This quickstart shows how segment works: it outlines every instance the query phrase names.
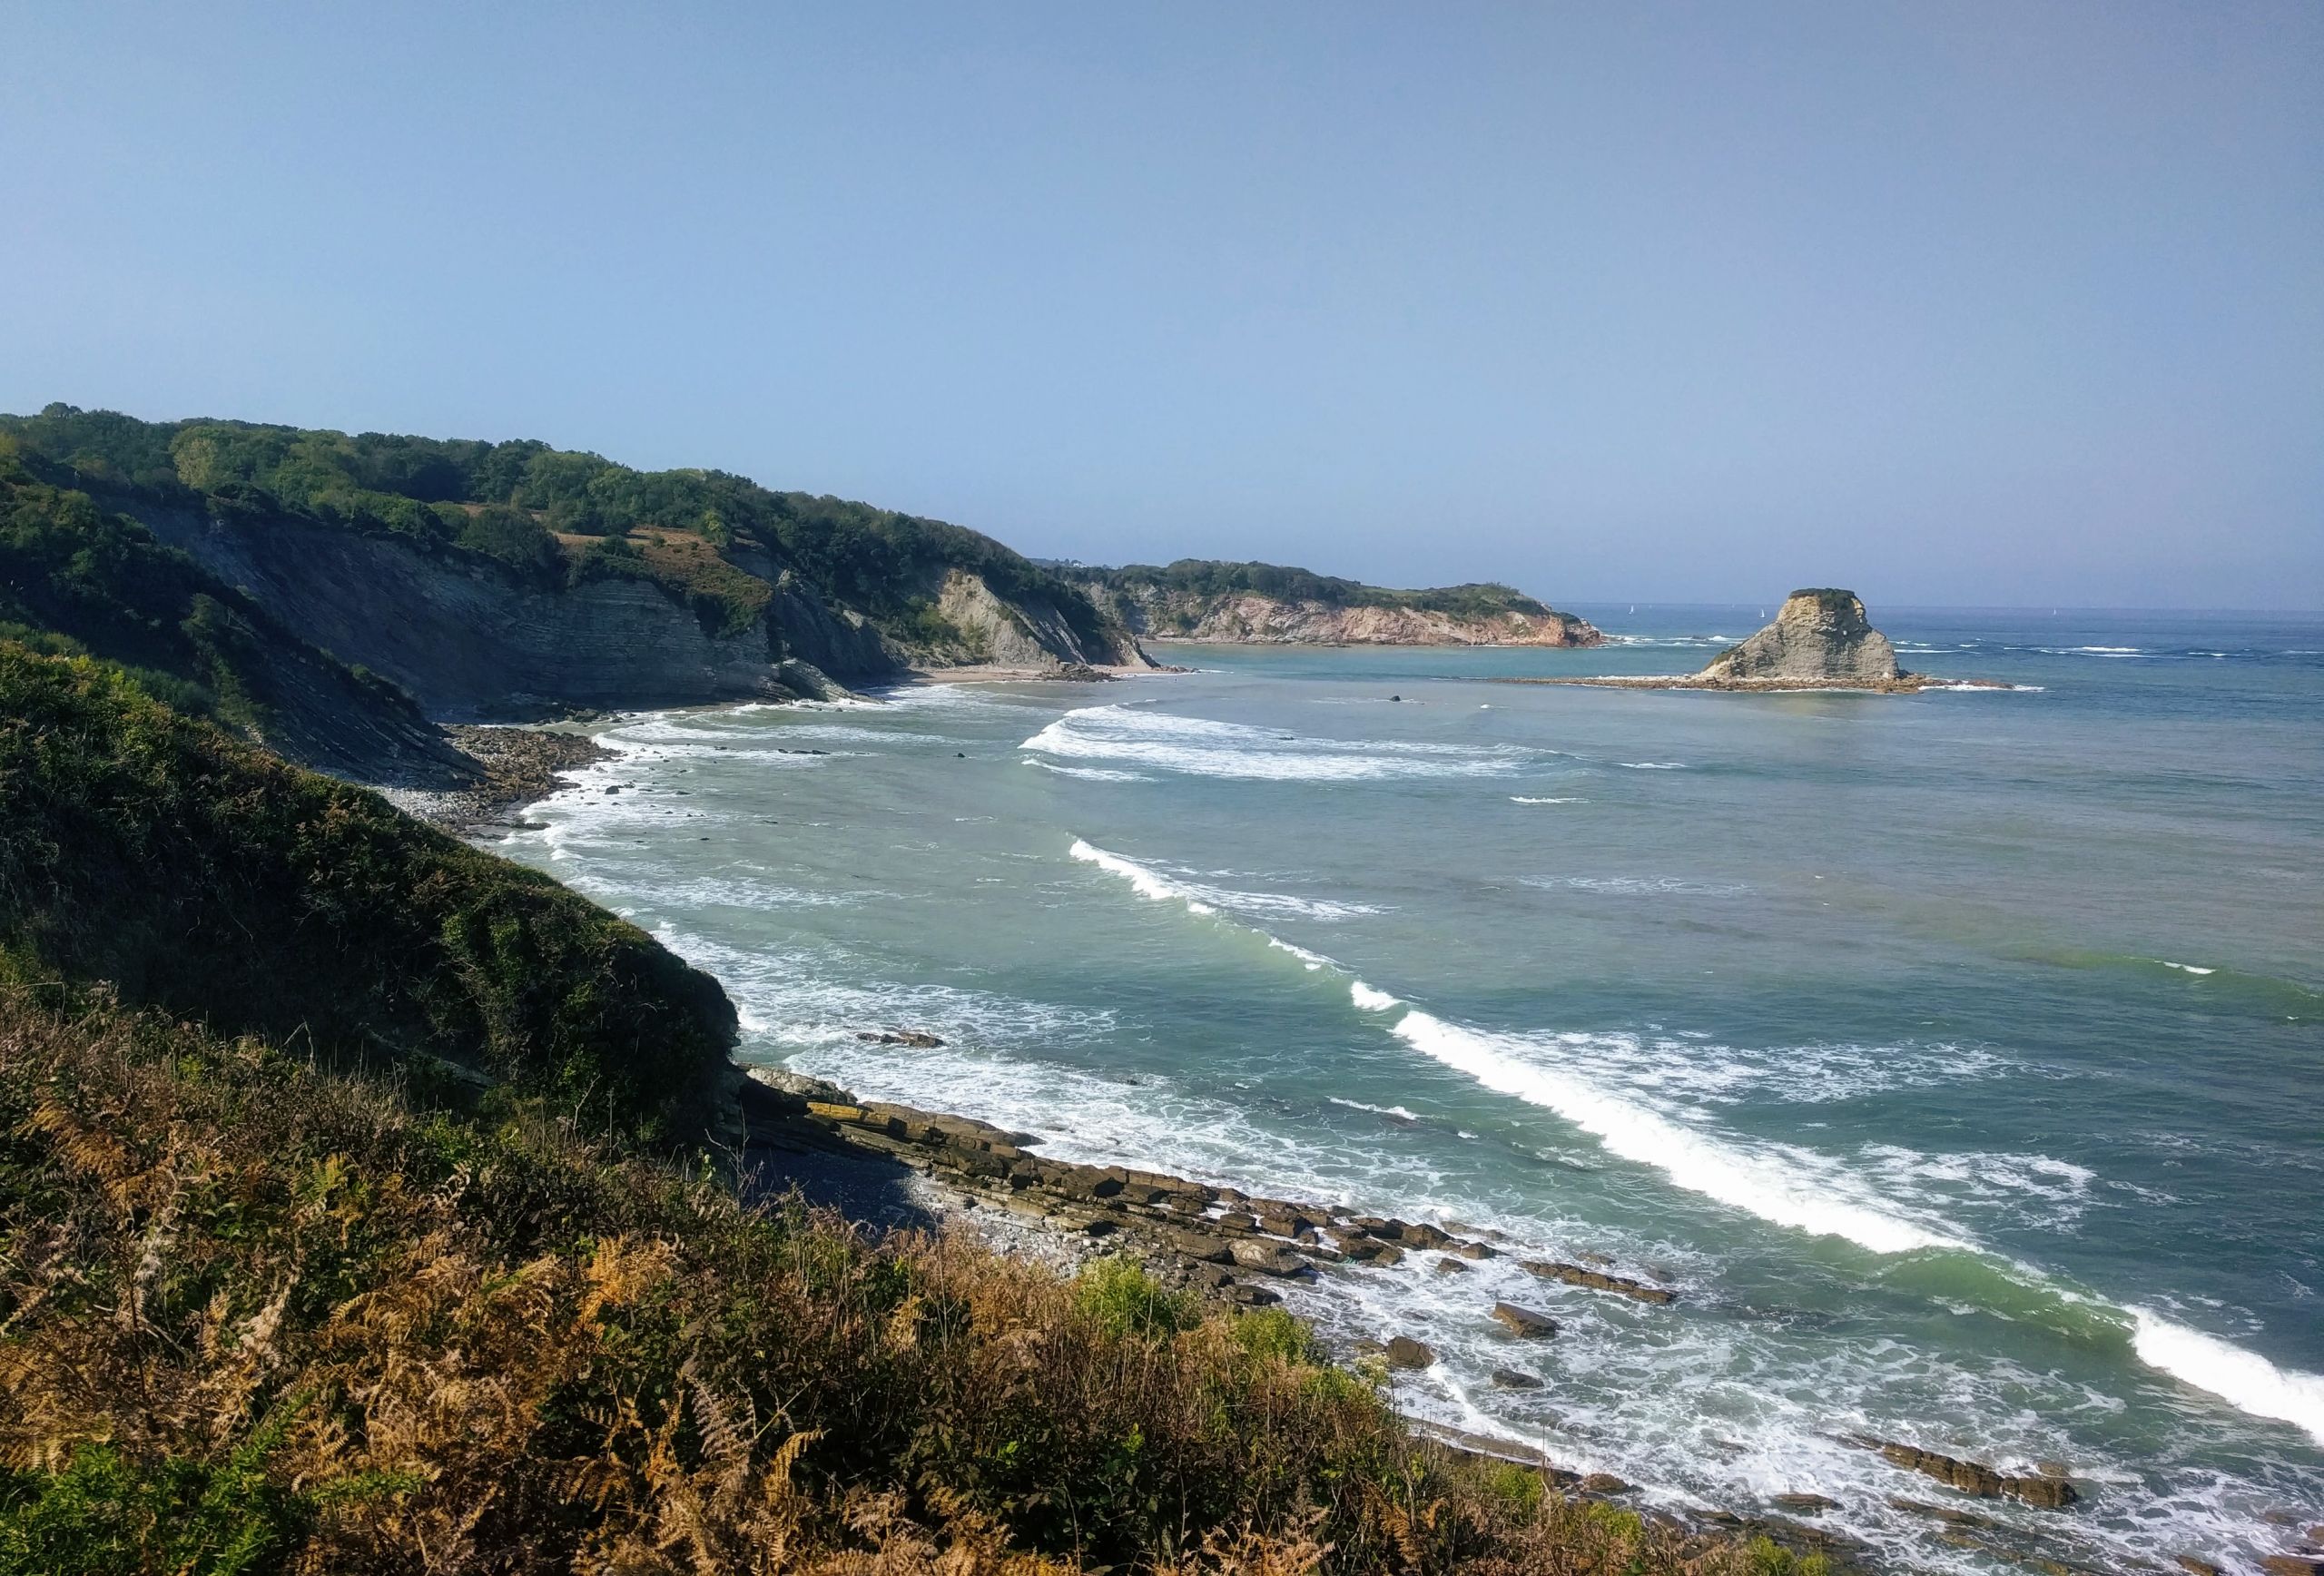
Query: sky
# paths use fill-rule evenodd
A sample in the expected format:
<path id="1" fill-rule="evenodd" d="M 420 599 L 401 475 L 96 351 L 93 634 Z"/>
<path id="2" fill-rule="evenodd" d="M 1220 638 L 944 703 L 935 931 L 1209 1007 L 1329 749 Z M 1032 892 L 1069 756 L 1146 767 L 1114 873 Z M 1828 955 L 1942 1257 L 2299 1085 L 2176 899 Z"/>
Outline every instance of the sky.
<path id="1" fill-rule="evenodd" d="M 1104 562 L 1249 557 L 1403 586 L 1502 578 L 1553 601 L 1762 601 L 1798 584 L 1850 585 L 1873 605 L 2324 608 L 2324 5 L 2130 0 L 1410 5 L 1336 4 L 206 6 L 0 4 L 0 409 L 76 405 L 443 436 L 539 438 L 644 467 L 705 466 L 958 521 L 1034 555 Z"/>

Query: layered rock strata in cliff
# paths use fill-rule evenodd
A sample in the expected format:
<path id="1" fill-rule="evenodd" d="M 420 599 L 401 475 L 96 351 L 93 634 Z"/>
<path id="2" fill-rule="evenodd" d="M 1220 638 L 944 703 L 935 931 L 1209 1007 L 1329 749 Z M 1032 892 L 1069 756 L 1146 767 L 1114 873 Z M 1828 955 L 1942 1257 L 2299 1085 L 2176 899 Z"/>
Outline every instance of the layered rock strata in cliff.
<path id="1" fill-rule="evenodd" d="M 759 698 L 829 698 L 838 685 L 894 680 L 914 663 L 982 660 L 1041 670 L 1144 661 L 1125 630 L 1109 640 L 1084 640 L 1047 601 L 999 597 L 975 573 L 943 571 L 929 589 L 936 612 L 968 638 L 970 649 L 926 654 L 890 640 L 859 610 L 839 606 L 760 552 L 737 549 L 727 561 L 772 587 L 760 612 L 740 629 L 714 630 L 681 597 L 645 579 L 607 576 L 565 587 L 532 584 L 485 564 L 419 552 L 396 540 L 293 518 L 232 521 L 185 510 L 143 509 L 140 515 L 162 540 L 187 552 L 216 576 L 241 588 L 306 641 L 394 680 L 438 720 L 522 720 L 591 709 L 613 710 Z"/>

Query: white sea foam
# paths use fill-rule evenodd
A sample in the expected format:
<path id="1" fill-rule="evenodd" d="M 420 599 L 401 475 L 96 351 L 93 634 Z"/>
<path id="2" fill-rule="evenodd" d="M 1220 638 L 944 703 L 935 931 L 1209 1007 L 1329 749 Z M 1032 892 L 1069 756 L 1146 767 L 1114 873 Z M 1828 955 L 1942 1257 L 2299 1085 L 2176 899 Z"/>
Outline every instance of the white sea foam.
<path id="1" fill-rule="evenodd" d="M 1587 799 L 1578 796 L 1529 796 L 1511 795 L 1511 802 L 1518 804 L 1537 805 L 1577 803 L 1588 803 Z"/>
<path id="2" fill-rule="evenodd" d="M 1350 981 L 1350 995 L 1354 1005 L 1359 1009 L 1369 1011 L 1385 1011 L 1403 1005 L 1400 999 L 1373 987 L 1359 979 Z"/>
<path id="3" fill-rule="evenodd" d="M 1305 969 L 1312 971 L 1328 969 L 1335 969 L 1339 966 L 1326 956 L 1298 946 L 1274 936 L 1257 932 L 1263 935 L 1268 946 L 1289 954 L 1300 960 Z"/>
<path id="4" fill-rule="evenodd" d="M 1886 1189 L 1950 1215 L 1965 1207 L 2006 1209 L 2019 1224 L 2054 1229 L 2070 1229 L 2092 1202 L 2096 1173 L 2073 1162 L 2037 1154 L 1974 1151 L 1960 1153 L 1926 1154 L 1898 1145 L 1873 1144 L 1863 1147 L 1859 1158 Z"/>
<path id="5" fill-rule="evenodd" d="M 1617 762 L 1617 765 L 1626 769 L 1659 771 L 1686 770 L 1686 763 L 1674 762 Z"/>
<path id="6" fill-rule="evenodd" d="M 1382 912 L 1378 906 L 1275 892 L 1226 888 L 1195 880 L 1182 872 L 1173 873 L 1093 846 L 1077 838 L 1068 852 L 1074 859 L 1093 864 L 1129 882 L 1141 895 L 1156 901 L 1176 900 L 1185 902 L 1193 912 L 1210 916 L 1223 911 L 1273 917 L 1293 917 L 1332 922 Z M 1275 944 L 1309 959 L 1316 956 L 1276 941 Z"/>
<path id="7" fill-rule="evenodd" d="M 1451 1024 L 1415 1009 L 1395 1024 L 1393 1032 L 1415 1049 L 1490 1088 L 1550 1109 L 1597 1138 L 1609 1153 L 1660 1169 L 1681 1187 L 1785 1226 L 1846 1238 L 1879 1254 L 1968 1246 L 1960 1239 L 1905 1218 L 1875 1200 L 1853 1198 L 1849 1179 L 1794 1149 L 1747 1153 L 1640 1105 L 1601 1090 L 1573 1070 L 1541 1058 L 1521 1041 Z"/>
<path id="8" fill-rule="evenodd" d="M 2215 967 L 2211 967 L 2190 965 L 2164 960 L 2156 960 L 2162 966 L 2197 976 L 2208 976 L 2217 971 Z"/>
<path id="9" fill-rule="evenodd" d="M 1158 901 L 1177 901 L 1184 902 L 1191 912 L 1205 916 L 1216 913 L 1215 906 L 1203 902 L 1187 887 L 1135 861 L 1099 849 L 1083 840 L 1076 839 L 1068 850 L 1071 858 L 1094 865 L 1128 882 L 1141 897 Z"/>
<path id="10" fill-rule="evenodd" d="M 1062 765 L 1039 759 L 1028 758 L 1023 764 L 1061 775 L 1088 781 L 1108 782 L 1150 782 L 1155 780 L 1149 774 L 1103 767 Z"/>
<path id="11" fill-rule="evenodd" d="M 1329 1103 L 1369 1113 L 1385 1116 L 1404 1122 L 1415 1122 L 1420 1119 L 1417 1114 L 1401 1105 L 1385 1107 L 1336 1096 L 1327 1097 Z"/>
<path id="12" fill-rule="evenodd" d="M 957 747 L 974 741 L 911 729 L 873 727 L 838 724 L 792 724 L 776 730 L 772 736 L 779 740 L 805 740 L 827 743 L 881 744 L 926 744 Z"/>
<path id="13" fill-rule="evenodd" d="M 1521 770 L 1543 753 L 1512 745 L 1473 745 L 1403 741 L 1329 739 L 1169 714 L 1140 706 L 1108 704 L 1070 711 L 1023 742 L 1019 748 L 1066 760 L 1107 761 L 1187 774 L 1247 780 L 1344 782 L 1506 775 Z"/>
<path id="14" fill-rule="evenodd" d="M 2142 1362 L 2221 1399 L 2250 1415 L 2294 1423 L 2324 1445 L 2324 1375 L 2280 1368 L 2260 1355 L 2200 1331 L 2180 1325 L 2147 1309 L 2134 1306 L 2129 1310 L 2134 1321 L 2133 1348 Z"/>
<path id="15" fill-rule="evenodd" d="M 1704 896 L 1728 896 L 1747 893 L 1753 889 L 1743 883 L 1704 882 L 1675 877 L 1602 877 L 1573 876 L 1555 878 L 1521 878 L 1521 884 L 1543 889 L 1567 889 L 1616 895 L 1648 895 L 1669 894 Z"/>

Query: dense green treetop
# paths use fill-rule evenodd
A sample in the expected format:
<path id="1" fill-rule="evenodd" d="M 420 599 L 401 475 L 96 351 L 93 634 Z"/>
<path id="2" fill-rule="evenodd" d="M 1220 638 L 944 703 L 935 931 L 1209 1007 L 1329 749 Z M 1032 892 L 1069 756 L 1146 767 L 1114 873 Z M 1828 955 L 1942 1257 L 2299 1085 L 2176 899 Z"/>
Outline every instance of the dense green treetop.
<path id="1" fill-rule="evenodd" d="M 1038 597 L 1055 605 L 1078 635 L 1097 638 L 1102 620 L 1085 593 L 990 537 L 957 526 L 826 496 L 774 491 L 731 472 L 694 468 L 648 472 L 527 438 L 498 442 L 331 431 L 204 419 L 160 423 L 54 403 L 35 416 L 0 416 L 0 434 L 13 438 L 25 459 L 70 469 L 70 483 L 90 490 L 132 492 L 152 502 L 259 517 L 286 515 L 404 537 L 422 548 L 484 554 L 520 575 L 555 577 L 568 562 L 551 534 L 620 539 L 637 532 L 683 532 L 724 548 L 766 555 L 773 569 L 791 569 L 835 601 L 877 618 L 907 617 L 920 609 L 929 570 L 950 566 L 979 575 L 1002 598 Z M 576 560 L 582 575 L 642 573 L 616 553 L 586 553 Z"/>
<path id="2" fill-rule="evenodd" d="M 1167 593 L 1207 597 L 1252 593 L 1278 600 L 1313 602 L 1333 606 L 1384 606 L 1474 616 L 1514 612 L 1544 616 L 1552 611 L 1543 604 L 1505 585 L 1487 583 L 1413 590 L 1381 587 L 1296 567 L 1255 562 L 1180 559 L 1166 566 L 1130 565 L 1117 568 L 1087 568 L 1074 573 L 1117 591 L 1133 591 L 1147 586 Z"/>

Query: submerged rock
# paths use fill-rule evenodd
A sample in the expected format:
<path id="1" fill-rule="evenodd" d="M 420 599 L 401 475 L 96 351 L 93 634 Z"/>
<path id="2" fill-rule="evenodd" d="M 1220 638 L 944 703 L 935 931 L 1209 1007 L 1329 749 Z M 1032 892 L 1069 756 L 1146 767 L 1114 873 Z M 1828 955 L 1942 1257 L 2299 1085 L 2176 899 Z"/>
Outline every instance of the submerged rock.
<path id="1" fill-rule="evenodd" d="M 1433 1350 L 1424 1343 L 1408 1336 L 1399 1335 L 1389 1339 L 1384 1349 L 1386 1361 L 1391 1368 L 1412 1370 L 1424 1369 L 1434 1364 L 1437 1359 Z"/>
<path id="2" fill-rule="evenodd" d="M 1496 1302 L 1492 1310 L 1492 1316 L 1518 1336 L 1524 1338 L 1541 1338 L 1554 1335 L 1559 1328 L 1555 1321 L 1545 1314 L 1505 1302 Z"/>
<path id="3" fill-rule="evenodd" d="M 1490 1374 L 1492 1383 L 1501 1388 L 1521 1390 L 1537 1390 L 1542 1388 L 1544 1382 L 1536 1375 L 1510 1368 L 1494 1368 Z"/>
<path id="4" fill-rule="evenodd" d="M 1553 1261 L 1522 1261 L 1520 1267 L 1538 1277 L 1606 1291 L 1649 1304 L 1666 1305 L 1676 1301 L 1676 1294 L 1666 1289 L 1649 1286 L 1641 1282 L 1575 1265 Z"/>
<path id="5" fill-rule="evenodd" d="M 1901 675 L 1893 648 L 1886 637 L 1870 626 L 1863 603 L 1853 592 L 1834 588 L 1810 588 L 1792 592 L 1773 621 L 1739 645 L 1718 655 L 1697 676 L 1707 679 L 1891 680 Z"/>

